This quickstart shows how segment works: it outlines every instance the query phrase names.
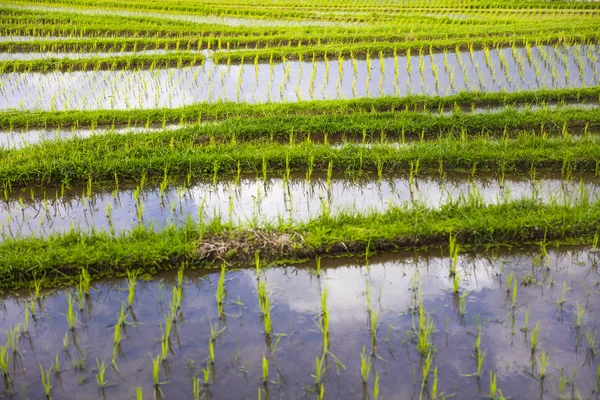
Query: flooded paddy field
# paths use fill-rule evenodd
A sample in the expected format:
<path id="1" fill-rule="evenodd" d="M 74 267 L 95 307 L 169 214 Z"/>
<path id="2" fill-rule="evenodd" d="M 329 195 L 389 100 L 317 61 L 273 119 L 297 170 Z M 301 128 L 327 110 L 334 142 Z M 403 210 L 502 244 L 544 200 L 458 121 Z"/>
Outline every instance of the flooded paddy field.
<path id="1" fill-rule="evenodd" d="M 567 181 L 559 174 L 540 174 L 534 179 L 526 175 L 460 174 L 446 175 L 442 178 L 422 176 L 411 178 L 405 176 L 389 177 L 382 180 L 363 178 L 349 179 L 342 176 L 315 173 L 308 179 L 303 173 L 284 177 L 267 176 L 266 180 L 261 177 L 243 176 L 238 180 L 197 182 L 190 185 L 175 185 L 162 182 L 158 185 L 122 185 L 105 189 L 90 187 L 86 185 L 41 189 L 16 189 L 0 202 L 0 232 L 6 237 L 18 237 L 32 234 L 47 235 L 72 230 L 102 230 L 120 233 L 138 225 L 145 225 L 157 230 L 173 225 L 183 226 L 191 220 L 195 222 L 216 220 L 243 225 L 263 225 L 279 221 L 306 222 L 325 214 L 380 212 L 395 207 L 439 209 L 450 204 L 499 204 L 522 199 L 561 204 L 575 203 L 583 197 L 593 202 L 600 199 L 600 182 L 595 174 L 577 174 Z"/>
<path id="2" fill-rule="evenodd" d="M 599 389 L 597 328 L 599 252 L 588 247 L 520 250 L 461 254 L 454 260 L 436 250 L 412 254 L 382 254 L 366 259 L 322 260 L 299 265 L 239 270 L 194 271 L 185 269 L 148 278 L 133 273 L 127 278 L 98 281 L 86 286 L 30 294 L 6 295 L 2 300 L 2 328 L 13 335 L 13 347 L 7 343 L 4 393 L 16 399 L 44 396 L 40 364 L 50 384 L 53 398 L 133 398 L 138 389 L 146 397 L 256 398 L 259 391 L 261 398 L 314 398 L 321 393 L 328 398 L 448 398 L 477 399 L 501 394 L 507 398 L 594 398 Z M 455 267 L 456 278 L 448 276 Z M 459 280 L 457 292 L 453 282 Z"/>
<path id="3" fill-rule="evenodd" d="M 138 109 L 181 106 L 201 102 L 231 101 L 253 103 L 276 102 L 328 99 L 346 99 L 392 95 L 403 96 L 412 94 L 449 95 L 465 91 L 510 92 L 537 89 L 554 89 L 584 87 L 598 85 L 600 62 L 597 45 L 547 46 L 512 48 L 436 53 L 414 54 L 409 58 L 405 56 L 389 57 L 371 55 L 372 59 L 333 58 L 323 61 L 293 61 L 251 64 L 215 64 L 208 58 L 202 66 L 132 71 L 128 70 L 30 73 L 0 73 L 0 109 L 44 110 L 99 109 Z"/>
<path id="4" fill-rule="evenodd" d="M 0 8 L 0 209 L 0 399 L 307 399 L 382 400 L 505 399 L 600 400 L 600 274 L 600 34 L 600 2 L 474 2 L 405 0 L 393 3 L 296 0 L 173 1 L 10 0 Z"/>

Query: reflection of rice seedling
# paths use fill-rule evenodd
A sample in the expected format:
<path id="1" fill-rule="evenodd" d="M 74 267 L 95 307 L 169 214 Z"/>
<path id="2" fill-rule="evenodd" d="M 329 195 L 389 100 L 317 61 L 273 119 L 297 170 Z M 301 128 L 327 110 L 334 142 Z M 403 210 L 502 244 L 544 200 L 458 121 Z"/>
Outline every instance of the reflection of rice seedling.
<path id="1" fill-rule="evenodd" d="M 524 321 L 523 326 L 519 329 L 523 332 L 527 332 L 529 330 L 528 325 L 530 312 L 530 308 L 528 306 L 528 308 L 525 312 Z"/>
<path id="2" fill-rule="evenodd" d="M 576 320 L 575 325 L 578 329 L 581 325 L 581 320 L 583 315 L 585 311 L 585 307 L 581 306 L 581 305 L 578 301 L 576 304 Z"/>
<path id="3" fill-rule="evenodd" d="M 268 359 L 265 356 L 263 352 L 262 363 L 262 368 L 263 384 L 267 385 L 266 384 L 268 383 L 269 367 Z"/>
<path id="4" fill-rule="evenodd" d="M 557 303 L 560 311 L 561 309 L 562 311 L 562 306 L 566 301 L 566 293 L 571 289 L 567 287 L 567 284 L 565 280 L 563 283 L 563 288 L 561 296 Z"/>
<path id="5" fill-rule="evenodd" d="M 585 332 L 587 347 L 588 352 L 589 352 L 594 356 L 598 356 L 599 354 L 596 344 L 597 330 L 592 331 L 594 332 L 588 331 Z"/>
<path id="6" fill-rule="evenodd" d="M 421 389 L 420 393 L 421 393 L 420 397 L 421 397 L 427 383 L 429 373 L 430 373 L 432 362 L 432 358 L 431 351 L 423 361 L 422 364 L 422 380 Z"/>
<path id="7" fill-rule="evenodd" d="M 466 307 L 467 299 L 470 293 L 471 292 L 466 291 L 460 296 L 459 301 L 459 314 L 464 316 L 466 313 Z"/>
<path id="8" fill-rule="evenodd" d="M 516 307 L 517 293 L 517 280 L 515 279 L 512 280 L 513 284 L 513 287 L 511 295 L 511 305 L 513 309 Z"/>

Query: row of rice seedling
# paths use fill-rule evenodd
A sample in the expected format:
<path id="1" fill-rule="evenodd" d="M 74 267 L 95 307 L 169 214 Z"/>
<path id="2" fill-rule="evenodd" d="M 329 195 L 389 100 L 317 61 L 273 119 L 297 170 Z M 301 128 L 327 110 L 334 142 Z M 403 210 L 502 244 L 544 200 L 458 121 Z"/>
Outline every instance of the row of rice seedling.
<path id="1" fill-rule="evenodd" d="M 337 146 L 356 143 L 366 146 L 378 144 L 404 145 L 415 141 L 434 140 L 452 137 L 458 138 L 505 139 L 517 137 L 523 133 L 542 136 L 589 136 L 598 130 L 599 122 L 593 104 L 587 109 L 557 106 L 521 109 L 509 107 L 494 109 L 482 109 L 483 112 L 463 112 L 458 106 L 448 112 L 442 108 L 436 113 L 403 111 L 371 113 L 365 112 L 332 115 L 328 113 L 313 116 L 297 115 L 246 119 L 233 117 L 217 124 L 179 125 L 166 126 L 149 129 L 148 127 L 98 130 L 92 129 L 88 131 L 75 129 L 60 131 L 39 131 L 46 136 L 37 138 L 29 131 L 6 131 L 4 150 L 21 148 L 53 140 L 81 140 L 88 143 L 114 143 L 118 142 L 148 146 L 194 146 L 258 142 L 264 144 L 280 144 L 323 143 Z M 105 135 L 114 137 L 103 139 Z"/>
<path id="2" fill-rule="evenodd" d="M 598 277 L 600 144 L 600 61 L 598 57 L 598 4 L 589 2 L 410 0 L 397 2 L 297 0 L 278 1 L 152 0 L 17 0 L 0 8 L 0 32 L 11 36 L 0 41 L 0 109 L 1 135 L 16 146 L 0 149 L 0 293 L 30 289 L 30 294 L 0 299 L 7 342 L 0 346 L 0 396 L 47 398 L 74 396 L 182 398 L 248 398 L 337 397 L 442 399 L 455 396 L 588 398 L 600 390 L 593 284 Z M 184 62 L 144 67 L 113 63 L 138 57 L 125 51 L 176 51 L 139 57 L 198 57 L 190 67 Z M 51 140 L 30 139 L 38 127 L 58 128 Z M 379 252 L 411 253 L 410 260 L 387 263 Z M 87 62 L 104 57 L 113 62 L 106 70 L 87 70 Z M 552 246 L 585 246 L 563 259 Z M 51 61 L 47 56 L 71 51 L 82 57 Z M 525 255 L 504 249 L 535 249 Z M 45 351 L 37 350 L 42 331 Z M 44 291 L 72 285 L 67 291 Z"/>
<path id="3" fill-rule="evenodd" d="M 554 103 L 565 103 L 594 104 L 600 102 L 600 86 L 568 89 L 540 90 L 511 92 L 463 92 L 457 95 L 437 96 L 414 95 L 403 97 L 395 97 L 361 98 L 345 100 L 324 100 L 289 103 L 266 103 L 262 104 L 232 103 L 202 103 L 176 108 L 113 110 L 32 111 L 8 111 L 0 112 L 0 128 L 7 129 L 9 133 L 16 128 L 53 127 L 64 127 L 93 128 L 103 126 L 143 126 L 147 128 L 156 124 L 197 123 L 240 117 L 251 118 L 272 116 L 328 115 L 340 115 L 362 113 L 406 111 L 434 111 L 450 109 L 479 109 L 489 107 L 513 106 L 541 106 Z M 393 131 L 387 131 L 387 135 L 394 136 Z M 508 121 L 498 124 L 503 127 Z M 339 125 L 336 129 L 345 128 Z M 345 132 L 331 132 L 340 134 Z"/>
<path id="4" fill-rule="evenodd" d="M 0 288 L 13 289 L 29 285 L 36 277 L 45 276 L 48 283 L 67 282 L 85 266 L 94 278 L 114 274 L 119 274 L 133 268 L 150 272 L 171 267 L 184 261 L 197 266 L 220 265 L 224 258 L 229 264 L 247 265 L 257 250 L 261 250 L 261 258 L 268 261 L 289 260 L 301 260 L 320 254 L 354 255 L 366 251 L 417 249 L 448 244 L 449 235 L 455 237 L 460 246 L 519 245 L 542 242 L 591 244 L 598 236 L 595 224 L 600 216 L 600 203 L 583 196 L 569 204 L 543 204 L 537 201 L 527 200 L 512 201 L 495 205 L 486 205 L 476 201 L 448 205 L 439 209 L 394 207 L 381 212 L 326 214 L 302 223 L 285 221 L 280 221 L 261 227 L 243 227 L 217 220 L 195 223 L 190 219 L 182 226 L 173 226 L 157 231 L 144 226 L 134 227 L 129 232 L 119 234 L 103 231 L 55 233 L 44 237 L 31 236 L 13 239 L 7 238 L 0 244 L 2 250 Z"/>
<path id="5" fill-rule="evenodd" d="M 0 362 L 7 392 L 19 399 L 18 385 L 29 382 L 27 395 L 57 396 L 78 392 L 107 396 L 128 391 L 137 399 L 153 393 L 155 397 L 184 396 L 195 399 L 224 394 L 238 396 L 275 396 L 281 393 L 310 393 L 319 399 L 330 393 L 357 393 L 383 399 L 400 390 L 433 399 L 443 397 L 451 391 L 465 396 L 477 393 L 496 399 L 524 390 L 538 394 L 547 390 L 566 398 L 569 393 L 594 394 L 600 383 L 597 366 L 591 360 L 598 351 L 593 312 L 598 299 L 589 296 L 582 278 L 598 276 L 596 248 L 548 250 L 545 239 L 525 252 L 507 252 L 495 247 L 492 255 L 466 253 L 450 235 L 448 256 L 441 250 L 432 254 L 383 258 L 366 252 L 364 260 L 316 261 L 299 266 L 271 268 L 261 252 L 255 252 L 255 273 L 235 270 L 222 264 L 216 273 L 198 273 L 182 262 L 173 271 L 147 283 L 141 269 L 127 269 L 125 278 L 99 283 L 91 281 L 90 268 L 75 271 L 73 287 L 51 292 L 44 288 L 51 280 L 45 276 L 36 277 L 28 295 L 4 296 L 6 344 L 0 347 Z M 496 365 L 498 357 L 528 372 L 517 380 L 504 378 Z M 133 355 L 150 352 L 151 361 L 146 368 L 133 368 L 140 361 Z M 554 345 L 566 341 L 574 350 L 557 350 Z M 48 351 L 36 351 L 42 338 Z M 391 367 L 399 371 L 392 377 L 384 372 Z M 461 281 L 457 291 L 449 287 L 455 280 Z M 64 312 L 65 318 L 53 318 L 53 312 Z M 478 318 L 482 306 L 489 319 Z M 546 290 L 546 286 L 561 286 L 562 290 Z M 452 368 L 447 367 L 445 358 L 453 359 Z M 446 302 L 455 303 L 448 307 L 435 308 Z M 108 323 L 113 334 L 105 334 Z M 30 371 L 41 371 L 32 379 Z M 77 378 L 78 387 L 68 385 Z M 286 322 L 295 317 L 292 327 Z M 546 301 L 539 301 L 542 292 Z"/>
<path id="6" fill-rule="evenodd" d="M 108 9 L 123 9 L 153 11 L 173 13 L 211 15 L 234 17 L 249 17 L 257 19 L 264 19 L 283 20 L 287 19 L 296 20 L 302 19 L 307 20 L 342 21 L 392 21 L 405 18 L 404 14 L 396 14 L 385 12 L 372 12 L 368 13 L 347 11 L 343 14 L 317 10 L 305 11 L 297 9 L 293 10 L 286 10 L 278 7 L 273 9 L 245 5 L 233 7 L 229 5 L 215 4 L 206 5 L 202 4 L 162 2 L 135 2 L 125 3 L 118 1 L 104 1 L 96 6 Z M 499 8 L 488 8 L 474 14 L 477 18 L 486 19 L 488 23 L 505 18 L 510 18 L 511 21 L 539 16 L 549 18 L 553 17 L 553 14 L 563 17 L 570 15 L 576 16 L 582 14 L 572 8 L 566 16 L 564 10 L 555 13 L 550 9 L 544 7 L 540 9 L 531 9 L 523 13 L 515 12 L 512 8 L 506 11 Z M 477 20 L 470 17 L 474 10 L 462 10 L 455 5 L 449 10 L 434 10 L 438 16 L 450 15 L 450 19 L 457 14 L 470 21 Z M 46 2 L 16 1 L 16 3 L 29 4 L 52 4 L 67 5 L 73 7 L 80 7 L 85 2 L 81 1 L 62 1 Z M 420 11 L 427 16 L 428 11 L 425 9 L 419 10 L 413 8 L 412 12 L 418 15 Z M 597 7 L 587 6 L 590 10 L 582 15 L 593 14 Z"/>
<path id="7" fill-rule="evenodd" d="M 4 61 L 0 61 L 0 73 L 8 73 L 15 72 L 26 73 L 34 71 L 66 71 L 107 70 L 111 71 L 117 69 L 150 69 L 175 67 L 179 68 L 192 66 L 204 63 L 205 58 L 202 54 L 178 52 L 173 53 L 146 55 L 132 55 L 78 58 L 58 58 L 26 60 Z"/>
<path id="8" fill-rule="evenodd" d="M 458 52 L 462 50 L 477 50 L 496 47 L 509 47 L 513 49 L 523 46 L 527 47 L 549 45 L 559 43 L 567 45 L 576 43 L 591 44 L 597 43 L 599 37 L 594 33 L 589 36 L 584 34 L 567 36 L 560 34 L 545 34 L 539 37 L 528 35 L 521 37 L 498 38 L 448 39 L 438 41 L 432 40 L 415 41 L 400 43 L 366 43 L 342 46 L 338 45 L 308 46 L 304 47 L 300 45 L 289 47 L 280 47 L 269 49 L 262 49 L 240 50 L 215 53 L 213 58 L 216 63 L 233 62 L 253 62 L 256 58 L 260 61 L 273 60 L 280 60 L 317 57 L 321 58 L 329 56 L 334 57 L 374 54 L 393 55 L 399 54 L 403 55 L 412 53 L 421 54 L 427 51 L 433 51 L 454 50 Z"/>
<path id="9" fill-rule="evenodd" d="M 253 64 L 232 65 L 216 65 L 208 59 L 199 67 L 191 68 L 138 71 L 88 72 L 5 75 L 3 83 L 4 95 L 0 97 L 0 107 L 25 109 L 42 107 L 51 110 L 75 108 L 144 108 L 175 107 L 196 102 L 232 100 L 240 102 L 299 101 L 306 99 L 348 98 L 390 95 L 399 96 L 415 93 L 444 95 L 466 91 L 515 91 L 529 89 L 595 86 L 599 81 L 599 65 L 594 46 L 578 45 L 564 47 L 558 45 L 507 49 L 489 49 L 435 53 L 431 50 L 413 55 L 386 57 L 382 53 L 361 59 L 354 55 L 319 61 L 314 57 L 299 61 L 260 63 L 255 56 Z M 47 86 L 65 88 L 57 91 L 46 90 Z"/>
<path id="10" fill-rule="evenodd" d="M 367 28 L 335 27 L 322 28 L 318 27 L 281 28 L 239 27 L 228 27 L 220 25 L 174 22 L 166 28 L 159 18 L 150 18 L 91 15 L 83 15 L 72 13 L 43 12 L 35 13 L 33 17 L 26 17 L 23 10 L 18 10 L 17 16 L 0 14 L 0 19 L 3 23 L 0 32 L 5 35 L 59 36 L 74 37 L 115 37 L 123 36 L 140 39 L 152 37 L 157 38 L 176 37 L 182 39 L 193 37 L 219 37 L 225 45 L 231 41 L 229 47 L 233 48 L 242 37 L 255 37 L 255 46 L 261 42 L 272 43 L 278 39 L 283 43 L 287 39 L 290 44 L 313 42 L 355 42 L 376 41 L 413 40 L 484 37 L 510 37 L 528 34 L 534 35 L 551 34 L 559 31 L 569 35 L 579 32 L 592 32 L 596 24 L 595 20 L 576 20 L 566 23 L 560 19 L 533 27 L 529 24 L 518 25 L 512 24 L 506 27 L 481 25 L 477 26 L 445 25 L 429 19 L 421 21 L 410 21 L 394 26 L 372 26 Z"/>
<path id="11" fill-rule="evenodd" d="M 97 181 L 137 181 L 141 176 L 154 177 L 168 174 L 191 177 L 206 177 L 236 176 L 241 173 L 261 173 L 265 171 L 344 171 L 349 174 L 373 171 L 390 173 L 411 171 L 417 163 L 419 169 L 433 173 L 445 170 L 506 172 L 537 169 L 541 171 L 580 172 L 600 173 L 599 143 L 596 135 L 550 137 L 533 133 L 523 133 L 513 138 L 505 136 L 495 141 L 485 137 L 441 136 L 434 140 L 395 145 L 384 142 L 367 146 L 353 143 L 335 147 L 327 143 L 316 143 L 311 140 L 286 144 L 274 142 L 240 142 L 233 138 L 223 143 L 198 143 L 197 138 L 177 139 L 169 134 L 156 137 L 152 135 L 106 135 L 82 139 L 46 142 L 16 150 L 1 151 L 0 182 L 4 188 L 32 185 L 73 184 L 86 182 L 90 179 Z"/>
<path id="12" fill-rule="evenodd" d="M 103 52 L 155 50 L 224 50 L 268 48 L 286 46 L 314 46 L 351 43 L 356 44 L 363 43 L 371 46 L 375 43 L 379 43 L 383 46 L 391 46 L 399 50 L 414 49 L 431 46 L 436 50 L 472 46 L 479 49 L 486 45 L 496 46 L 507 43 L 535 43 L 536 37 L 545 43 L 586 42 L 596 41 L 597 27 L 587 25 L 586 28 L 578 28 L 571 32 L 562 32 L 558 34 L 551 32 L 531 32 L 506 35 L 491 35 L 486 31 L 482 37 L 470 30 L 463 33 L 466 37 L 453 33 L 452 40 L 433 34 L 415 36 L 404 33 L 391 33 L 386 31 L 375 33 L 366 32 L 357 33 L 345 31 L 338 33 L 332 30 L 322 34 L 313 32 L 289 33 L 272 35 L 219 37 L 203 32 L 199 37 L 157 38 L 134 37 L 130 38 L 81 38 L 69 40 L 19 41 L 0 42 L 0 51 L 5 52 L 76 52 L 99 51 Z M 398 47 L 391 44 L 405 41 L 410 37 L 410 42 Z"/>
<path id="13" fill-rule="evenodd" d="M 416 165 L 405 175 L 390 177 L 378 176 L 374 172 L 351 180 L 331 173 L 307 172 L 303 174 L 282 173 L 281 177 L 266 173 L 262 176 L 250 176 L 241 173 L 232 180 L 194 181 L 188 182 L 180 177 L 165 175 L 161 179 L 141 180 L 139 184 L 126 184 L 117 180 L 111 185 L 90 179 L 84 185 L 6 190 L 0 206 L 0 231 L 4 238 L 26 236 L 31 234 L 44 235 L 76 229 L 85 231 L 102 230 L 120 233 L 137 225 L 150 226 L 158 230 L 174 225 L 182 225 L 189 219 L 208 222 L 214 219 L 227 223 L 246 224 L 250 221 L 252 226 L 261 226 L 272 221 L 281 220 L 302 222 L 324 214 L 336 215 L 340 212 L 364 213 L 370 211 L 384 211 L 392 206 L 412 208 L 442 208 L 449 204 L 480 202 L 484 204 L 498 204 L 521 199 L 528 199 L 554 204 L 572 204 L 574 200 L 586 196 L 592 200 L 600 199 L 600 191 L 595 174 L 552 176 L 533 168 L 527 175 L 521 176 L 508 173 L 491 176 L 477 172 L 457 175 L 451 170 L 440 169 L 435 176 L 427 176 Z"/>

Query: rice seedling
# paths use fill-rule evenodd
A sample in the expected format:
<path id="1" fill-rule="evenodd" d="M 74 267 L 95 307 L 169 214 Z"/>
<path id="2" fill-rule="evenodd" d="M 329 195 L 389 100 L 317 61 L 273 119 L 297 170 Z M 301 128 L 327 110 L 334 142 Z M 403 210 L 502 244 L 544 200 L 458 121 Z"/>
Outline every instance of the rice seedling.
<path id="1" fill-rule="evenodd" d="M 74 304 L 75 300 L 70 292 L 67 296 L 67 309 L 66 318 L 68 326 L 71 331 L 75 331 L 78 320 L 77 317 L 77 313 L 74 309 Z"/>
<path id="2" fill-rule="evenodd" d="M 314 378 L 315 384 L 318 390 L 320 390 L 320 388 L 323 384 L 323 378 L 325 371 L 325 354 L 323 354 L 319 357 L 318 355 L 315 359 L 315 373 L 310 375 Z"/>
<path id="3" fill-rule="evenodd" d="M 431 369 L 432 363 L 432 357 L 431 353 L 428 353 L 427 357 L 423 359 L 422 364 L 422 380 L 420 394 L 420 398 L 422 398 L 423 393 L 427 384 L 429 375 Z"/>
<path id="4" fill-rule="evenodd" d="M 517 294 L 518 288 L 516 279 L 514 279 L 512 280 L 513 286 L 511 294 L 511 306 L 514 310 L 516 306 L 517 297 Z"/>
<path id="5" fill-rule="evenodd" d="M 215 293 L 217 304 L 219 316 L 222 317 L 224 313 L 223 311 L 225 292 L 225 285 L 224 287 L 225 279 L 225 264 L 222 264 L 221 269 L 221 273 L 217 285 L 216 293 Z"/>
<path id="6" fill-rule="evenodd" d="M 423 357 L 427 357 L 427 356 L 433 349 L 433 344 L 432 337 L 434 330 L 434 323 L 431 317 L 425 314 L 424 307 L 421 305 L 419 308 L 419 322 L 418 329 L 416 329 L 417 341 L 417 350 Z"/>
<path id="7" fill-rule="evenodd" d="M 81 291 L 87 296 L 89 296 L 90 292 L 91 281 L 91 277 L 88 270 L 86 268 L 82 268 L 81 271 L 79 286 Z"/>
<path id="8" fill-rule="evenodd" d="M 558 301 L 557 303 L 560 311 L 561 310 L 563 305 L 566 301 L 566 296 L 567 292 L 571 289 L 567 286 L 566 280 L 564 283 L 563 281 L 563 288 L 561 296 Z"/>
<path id="9" fill-rule="evenodd" d="M 470 293 L 469 291 L 465 291 L 464 293 L 460 295 L 459 302 L 459 314 L 463 316 L 466 314 L 466 306 L 468 297 Z"/>
<path id="10" fill-rule="evenodd" d="M 363 346 L 361 354 L 361 376 L 363 384 L 364 385 L 366 385 L 371 371 L 371 363 L 370 356 L 366 355 L 365 354 L 365 346 Z"/>
<path id="11" fill-rule="evenodd" d="M 205 368 L 203 370 L 203 385 L 206 387 L 208 387 L 210 383 L 211 373 L 211 367 L 210 369 L 208 363 Z"/>
<path id="12" fill-rule="evenodd" d="M 379 315 L 379 312 L 374 312 L 372 313 L 371 314 L 371 324 L 370 328 L 372 353 L 374 354 L 376 353 L 377 345 L 377 323 Z"/>
<path id="13" fill-rule="evenodd" d="M 268 360 L 263 353 L 262 362 L 262 371 L 263 383 L 265 386 L 268 382 L 269 370 L 269 364 Z"/>
<path id="14" fill-rule="evenodd" d="M 127 303 L 130 308 L 133 306 L 133 302 L 135 297 L 135 293 L 137 284 L 137 279 L 138 271 L 136 270 L 128 270 L 127 273 L 128 290 L 128 294 Z"/>
<path id="15" fill-rule="evenodd" d="M 0 344 L 0 370 L 1 370 L 5 380 L 10 381 L 9 368 L 9 362 L 8 345 L 1 346 Z"/>
<path id="16" fill-rule="evenodd" d="M 7 342 L 7 346 L 9 346 L 13 354 L 14 355 L 21 354 L 19 347 L 19 339 L 21 332 L 21 325 L 17 324 L 11 329 L 6 331 Z"/>
<path id="17" fill-rule="evenodd" d="M 158 357 L 151 357 L 152 363 L 152 373 L 153 383 L 155 390 L 159 390 L 160 385 L 166 384 L 168 382 L 161 382 L 160 379 L 160 370 L 162 359 L 161 361 L 161 356 L 156 356 Z"/>
<path id="18" fill-rule="evenodd" d="M 538 344 L 538 338 L 540 322 L 537 322 L 533 329 L 530 341 L 531 353 L 534 354 Z"/>
<path id="19" fill-rule="evenodd" d="M 540 361 L 539 376 L 542 380 L 543 379 L 547 376 L 546 375 L 547 368 L 550 363 L 550 358 L 548 354 L 543 350 L 542 349 L 541 354 Z"/>
<path id="20" fill-rule="evenodd" d="M 97 372 L 95 376 L 97 384 L 100 390 L 102 390 L 109 384 L 106 379 L 106 373 L 107 367 L 105 364 L 104 359 L 101 363 L 97 358 L 96 361 Z"/>
<path id="21" fill-rule="evenodd" d="M 48 400 L 52 399 L 51 394 L 52 385 L 51 382 L 51 370 L 45 371 L 41 363 L 39 363 L 39 370 L 40 368 L 42 386 L 45 394 L 46 399 Z"/>

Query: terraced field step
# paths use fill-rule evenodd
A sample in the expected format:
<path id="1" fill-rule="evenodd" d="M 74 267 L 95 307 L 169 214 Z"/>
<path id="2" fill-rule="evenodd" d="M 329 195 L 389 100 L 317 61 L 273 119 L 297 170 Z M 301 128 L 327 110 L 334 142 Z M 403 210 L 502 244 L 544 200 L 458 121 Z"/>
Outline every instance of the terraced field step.
<path id="1" fill-rule="evenodd" d="M 139 224 L 159 231 L 172 225 L 181 226 L 189 222 L 232 223 L 244 226 L 264 226 L 279 221 L 305 222 L 322 215 L 336 216 L 340 213 L 367 213 L 371 211 L 383 212 L 392 207 L 440 209 L 451 205 L 496 204 L 522 199 L 539 201 L 545 204 L 573 204 L 585 199 L 592 201 L 600 200 L 600 184 L 595 174 L 578 174 L 567 179 L 559 174 L 538 173 L 533 177 L 511 174 L 500 175 L 480 174 L 445 174 L 441 177 L 421 175 L 387 176 L 382 180 L 367 176 L 351 180 L 337 174 L 315 173 L 309 178 L 301 173 L 282 178 L 270 175 L 264 177 L 242 176 L 235 180 L 190 182 L 165 177 L 161 180 L 137 184 L 118 184 L 97 186 L 93 181 L 79 186 L 17 189 L 6 193 L 0 204 L 0 233 L 4 239 L 32 235 L 46 236 L 59 232 L 67 232 L 74 227 L 85 232 L 101 230 L 122 233 Z"/>

